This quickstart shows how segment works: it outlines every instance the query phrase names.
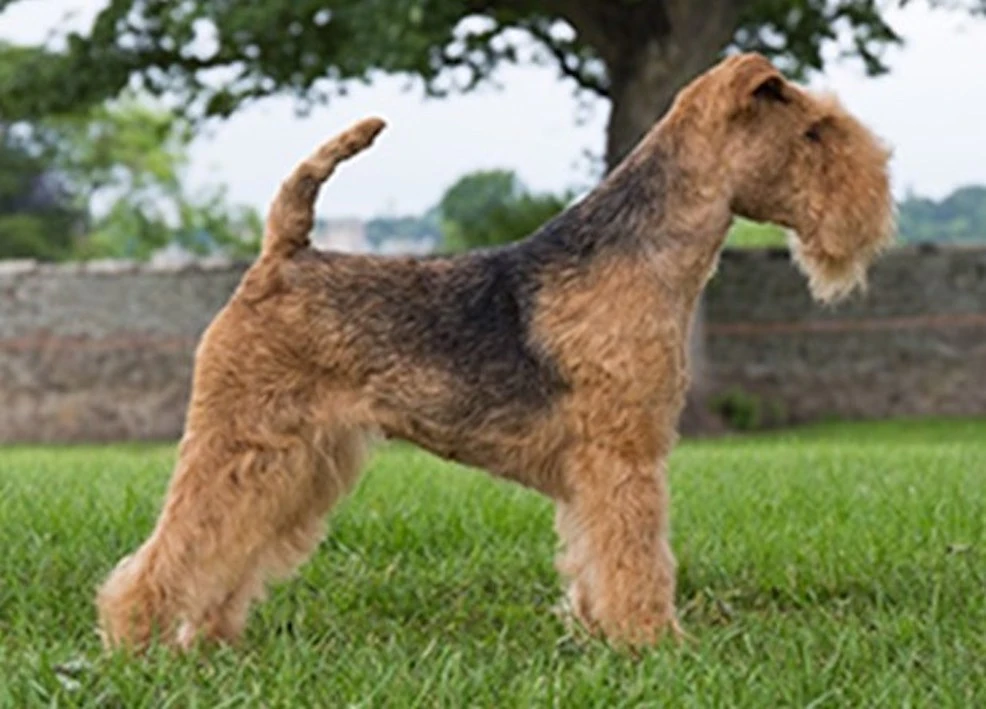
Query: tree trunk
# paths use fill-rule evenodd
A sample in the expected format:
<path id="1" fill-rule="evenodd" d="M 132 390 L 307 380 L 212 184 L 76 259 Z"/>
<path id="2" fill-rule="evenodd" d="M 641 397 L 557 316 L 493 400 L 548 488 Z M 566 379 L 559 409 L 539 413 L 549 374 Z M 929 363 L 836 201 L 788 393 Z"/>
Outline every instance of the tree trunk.
<path id="1" fill-rule="evenodd" d="M 690 57 L 691 61 L 682 61 L 673 47 L 661 47 L 651 44 L 639 57 L 632 70 L 623 75 L 612 77 L 610 90 L 611 108 L 607 129 L 605 158 L 608 171 L 619 163 L 670 107 L 679 89 L 716 62 L 717 57 L 716 50 Z"/>
<path id="2" fill-rule="evenodd" d="M 621 42 L 616 37 L 604 53 L 610 77 L 611 112 L 607 132 L 606 159 L 607 169 L 612 169 L 635 145 L 669 108 L 677 92 L 686 84 L 715 63 L 732 38 L 738 24 L 744 0 L 720 0 L 716 2 L 695 2 L 691 0 L 668 0 L 664 5 L 663 33 L 649 32 L 636 42 Z M 640 21 L 630 16 L 626 21 L 632 23 Z M 636 3 L 638 8 L 652 3 Z M 639 15 L 639 9 L 626 10 Z"/>

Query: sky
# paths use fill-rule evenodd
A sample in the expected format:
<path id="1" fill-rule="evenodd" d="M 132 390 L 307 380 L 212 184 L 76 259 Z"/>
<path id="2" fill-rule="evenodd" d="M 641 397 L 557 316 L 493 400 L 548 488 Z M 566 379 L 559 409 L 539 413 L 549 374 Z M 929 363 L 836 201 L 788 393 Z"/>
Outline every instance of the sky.
<path id="1" fill-rule="evenodd" d="M 513 168 L 527 185 L 536 190 L 558 190 L 586 184 L 585 150 L 602 153 L 608 104 L 596 100 L 586 115 L 579 111 L 572 88 L 550 68 L 508 67 L 495 73 L 499 88 L 487 87 L 472 94 L 437 100 L 424 98 L 420 90 L 404 91 L 402 80 L 387 77 L 300 117 L 289 98 L 270 98 L 257 103 L 210 127 L 192 146 L 188 179 L 192 185 L 227 184 L 231 200 L 264 210 L 278 184 L 295 163 L 322 141 L 358 118 L 376 114 L 388 120 L 389 127 L 370 151 L 340 169 L 322 195 L 317 211 L 324 217 L 362 217 L 419 213 L 436 203 L 445 189 L 461 175 L 474 169 Z M 962 12 L 932 11 L 921 1 L 886 14 L 905 41 L 904 47 L 887 53 L 890 75 L 867 78 L 858 62 L 835 63 L 809 82 L 812 87 L 836 92 L 847 106 L 893 147 L 893 189 L 899 197 L 909 190 L 938 199 L 959 185 L 986 182 L 986 19 L 971 18 Z M 86 26 L 106 0 L 21 0 L 0 15 L 0 39 L 36 44 L 54 30 Z"/>

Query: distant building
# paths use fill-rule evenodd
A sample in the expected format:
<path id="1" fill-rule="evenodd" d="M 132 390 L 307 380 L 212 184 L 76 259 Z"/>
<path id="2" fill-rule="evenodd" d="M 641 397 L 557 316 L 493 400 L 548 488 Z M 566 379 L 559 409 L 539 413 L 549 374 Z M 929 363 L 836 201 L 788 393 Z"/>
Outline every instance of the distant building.
<path id="1" fill-rule="evenodd" d="M 441 240 L 437 227 L 426 226 L 409 233 L 394 226 L 418 221 L 413 218 L 403 218 L 395 219 L 379 218 L 373 221 L 373 234 L 367 228 L 370 223 L 357 218 L 316 218 L 314 227 L 310 236 L 313 246 L 321 250 L 355 253 L 364 253 L 424 255 L 433 251 Z M 178 265 L 194 261 L 201 256 L 189 251 L 175 241 L 151 254 L 151 263 Z"/>
<path id="2" fill-rule="evenodd" d="M 316 218 L 311 237 L 312 244 L 319 249 L 355 253 L 366 253 L 374 250 L 366 236 L 365 222 L 356 218 L 344 218 L 336 219 Z"/>
<path id="3" fill-rule="evenodd" d="M 356 253 L 403 254 L 423 255 L 434 250 L 440 239 L 440 233 L 436 224 L 429 220 L 415 217 L 378 217 L 369 221 L 364 221 L 357 218 L 329 219 L 317 219 L 311 238 L 314 246 L 320 249 Z"/>
<path id="4" fill-rule="evenodd" d="M 197 256 L 186 248 L 176 242 L 172 242 L 152 253 L 149 260 L 151 264 L 162 266 L 177 266 L 187 264 L 196 260 Z"/>
<path id="5" fill-rule="evenodd" d="M 387 255 L 424 255 L 434 251 L 438 240 L 426 239 L 398 238 L 393 238 L 381 242 L 375 251 L 380 254 Z"/>

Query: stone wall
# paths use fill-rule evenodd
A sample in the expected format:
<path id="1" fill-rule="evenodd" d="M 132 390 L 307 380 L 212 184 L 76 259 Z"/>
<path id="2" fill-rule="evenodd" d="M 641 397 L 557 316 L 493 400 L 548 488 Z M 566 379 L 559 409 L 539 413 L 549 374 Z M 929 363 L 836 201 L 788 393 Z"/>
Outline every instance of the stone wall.
<path id="1" fill-rule="evenodd" d="M 872 272 L 869 294 L 831 309 L 811 303 L 804 278 L 793 267 L 786 252 L 726 252 L 705 297 L 704 340 L 695 351 L 706 356 L 695 368 L 702 374 L 710 405 L 754 408 L 764 421 L 799 422 L 828 417 L 873 417 L 923 415 L 986 415 L 986 249 L 928 251 L 902 250 L 886 255 Z M 116 262 L 51 267 L 21 262 L 0 262 L 0 442 L 43 441 L 175 440 L 180 434 L 188 393 L 194 347 L 202 331 L 231 294 L 243 272 L 243 265 L 205 261 L 175 269 Z"/>
<path id="2" fill-rule="evenodd" d="M 986 248 L 931 249 L 894 250 L 879 260 L 871 272 L 868 291 L 834 307 L 812 303 L 803 276 L 794 268 L 786 251 L 727 252 L 707 292 L 705 316 L 705 372 L 712 397 L 722 404 L 757 406 L 765 422 L 802 422 L 831 417 L 858 418 L 986 415 Z"/>
<path id="3" fill-rule="evenodd" d="M 223 262 L 205 261 L 179 268 L 141 266 L 125 262 L 94 262 L 82 265 L 42 266 L 27 262 L 0 262 L 0 442 L 29 441 L 56 442 L 175 439 L 180 435 L 190 385 L 192 356 L 198 337 L 235 288 L 244 267 Z"/>

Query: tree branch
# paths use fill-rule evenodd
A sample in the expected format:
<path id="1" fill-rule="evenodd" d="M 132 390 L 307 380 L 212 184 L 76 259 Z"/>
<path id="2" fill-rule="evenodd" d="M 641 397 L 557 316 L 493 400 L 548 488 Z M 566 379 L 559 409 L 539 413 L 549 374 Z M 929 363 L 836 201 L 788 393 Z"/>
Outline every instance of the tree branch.
<path id="1" fill-rule="evenodd" d="M 580 46 L 577 41 L 560 40 L 552 36 L 550 30 L 551 20 L 545 19 L 522 24 L 522 27 L 535 39 L 539 41 L 541 45 L 555 61 L 556 65 L 563 76 L 573 79 L 579 87 L 603 98 L 608 96 L 609 84 L 608 79 L 602 67 L 602 60 L 594 56 L 586 46 Z M 595 62 L 598 66 L 594 71 L 590 64 Z"/>

